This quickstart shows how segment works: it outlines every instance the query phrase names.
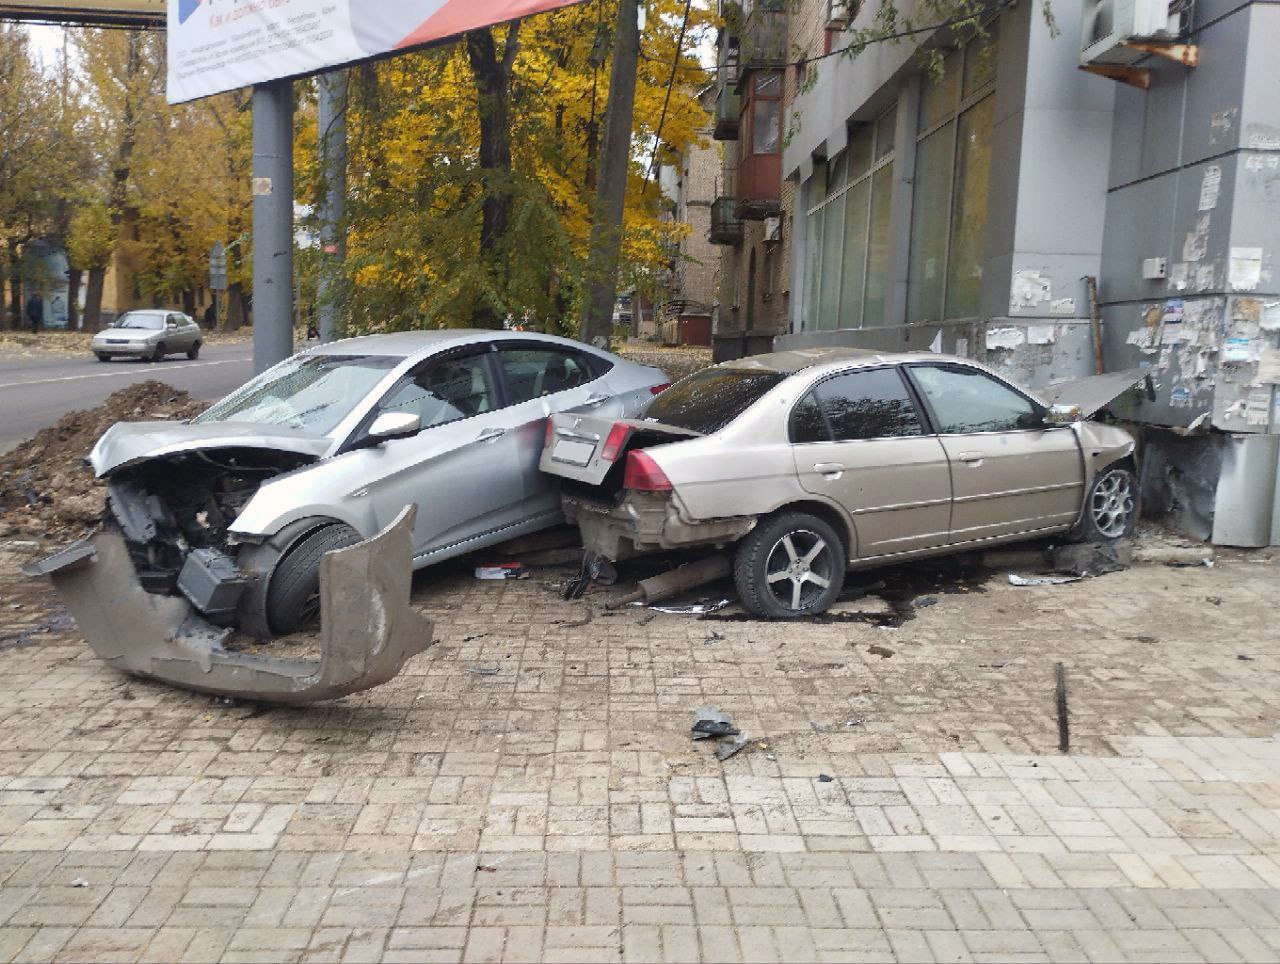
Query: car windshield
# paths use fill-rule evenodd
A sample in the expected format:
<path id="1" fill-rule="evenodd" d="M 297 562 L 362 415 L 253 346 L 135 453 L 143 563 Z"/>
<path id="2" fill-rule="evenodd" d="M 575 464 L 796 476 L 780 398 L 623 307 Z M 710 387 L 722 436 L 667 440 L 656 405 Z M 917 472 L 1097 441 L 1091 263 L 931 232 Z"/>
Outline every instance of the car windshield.
<path id="1" fill-rule="evenodd" d="M 165 315 L 148 312 L 127 312 L 115 321 L 111 327 L 122 329 L 161 330 L 166 327 Z"/>
<path id="2" fill-rule="evenodd" d="M 787 376 L 778 372 L 717 367 L 701 371 L 682 379 L 657 397 L 646 412 L 645 419 L 706 434 L 714 433 L 730 423 Z"/>
<path id="3" fill-rule="evenodd" d="M 332 431 L 403 358 L 392 356 L 360 355 L 304 355 L 291 358 L 264 372 L 196 418 L 195 423 L 230 421 L 281 425 L 319 435 Z"/>

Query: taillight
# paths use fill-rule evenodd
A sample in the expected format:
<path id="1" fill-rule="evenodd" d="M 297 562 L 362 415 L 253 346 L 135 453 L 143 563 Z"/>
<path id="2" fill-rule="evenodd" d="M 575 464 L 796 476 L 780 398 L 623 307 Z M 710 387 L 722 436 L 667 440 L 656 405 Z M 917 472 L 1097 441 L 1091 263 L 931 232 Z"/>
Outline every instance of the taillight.
<path id="1" fill-rule="evenodd" d="M 657 396 L 670 387 L 671 383 L 663 383 L 651 387 L 650 390 L 652 396 Z"/>
<path id="2" fill-rule="evenodd" d="M 603 445 L 600 457 L 603 461 L 610 462 L 616 461 L 622 451 L 631 430 L 629 426 L 622 423 L 614 423 Z"/>
<path id="3" fill-rule="evenodd" d="M 623 485 L 624 489 L 646 491 L 670 491 L 673 487 L 666 475 L 652 458 L 643 451 L 632 451 L 627 454 Z"/>
<path id="4" fill-rule="evenodd" d="M 546 422 L 544 448 L 551 445 L 554 437 L 554 427 L 552 417 L 547 417 Z"/>

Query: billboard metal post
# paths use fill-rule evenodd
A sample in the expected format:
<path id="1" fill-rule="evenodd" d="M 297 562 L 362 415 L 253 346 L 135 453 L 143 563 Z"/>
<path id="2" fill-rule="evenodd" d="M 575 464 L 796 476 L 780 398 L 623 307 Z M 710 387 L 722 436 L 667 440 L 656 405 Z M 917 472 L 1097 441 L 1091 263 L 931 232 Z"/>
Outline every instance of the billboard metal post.
<path id="1" fill-rule="evenodd" d="M 252 162 L 253 207 L 253 322 L 254 372 L 259 373 L 293 354 L 293 93 L 291 80 L 276 80 L 253 87 L 252 112 L 253 157 Z"/>
<path id="2" fill-rule="evenodd" d="M 348 73 L 344 70 L 335 70 L 318 76 L 318 125 L 321 155 L 323 159 L 324 181 L 319 211 L 321 256 L 317 295 L 319 336 L 322 343 L 333 341 L 338 327 L 339 311 L 335 301 L 337 277 L 345 256 L 345 207 L 347 152 L 347 119 Z"/>

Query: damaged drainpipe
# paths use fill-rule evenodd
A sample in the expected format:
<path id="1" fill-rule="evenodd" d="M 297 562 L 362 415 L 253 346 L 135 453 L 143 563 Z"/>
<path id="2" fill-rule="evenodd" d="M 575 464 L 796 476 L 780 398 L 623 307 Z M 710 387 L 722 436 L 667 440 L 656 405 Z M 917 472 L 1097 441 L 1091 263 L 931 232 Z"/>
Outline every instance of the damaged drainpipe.
<path id="1" fill-rule="evenodd" d="M 1105 371 L 1102 334 L 1102 326 L 1098 296 L 1098 285 L 1096 276 L 1089 275 L 1082 278 L 1086 283 L 1087 287 L 1094 352 L 1094 366 L 1096 375 L 1102 375 Z"/>

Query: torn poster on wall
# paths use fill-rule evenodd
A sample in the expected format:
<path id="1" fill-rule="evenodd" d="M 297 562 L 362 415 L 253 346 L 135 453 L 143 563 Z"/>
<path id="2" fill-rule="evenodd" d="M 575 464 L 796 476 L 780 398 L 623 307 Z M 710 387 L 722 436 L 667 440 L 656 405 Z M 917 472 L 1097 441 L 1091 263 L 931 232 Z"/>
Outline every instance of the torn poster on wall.
<path id="1" fill-rule="evenodd" d="M 1222 177 L 1222 168 L 1216 165 L 1210 165 L 1206 169 L 1202 179 L 1198 210 L 1202 212 L 1210 211 L 1217 207 Z"/>
<path id="2" fill-rule="evenodd" d="M 1161 323 L 1166 325 L 1177 324 L 1181 324 L 1184 319 L 1185 302 L 1180 299 L 1171 299 L 1165 302 Z"/>
<path id="3" fill-rule="evenodd" d="M 1236 290 L 1252 291 L 1258 287 L 1262 279 L 1263 249 L 1258 247 L 1233 247 L 1230 251 L 1229 274 L 1229 285 Z"/>
<path id="4" fill-rule="evenodd" d="M 1182 261 L 1196 262 L 1201 261 L 1207 251 L 1208 238 L 1211 222 L 1211 214 L 1203 213 L 1198 216 L 1195 229 L 1185 235 Z"/>
<path id="5" fill-rule="evenodd" d="M 1246 364 L 1253 360 L 1251 339 L 1244 337 L 1229 337 L 1223 342 L 1222 361 L 1228 364 Z"/>
<path id="6" fill-rule="evenodd" d="M 992 328 L 987 331 L 985 343 L 987 350 L 1013 349 L 1026 343 L 1026 330 L 1018 327 L 1006 327 L 1004 328 Z"/>
<path id="7" fill-rule="evenodd" d="M 1040 271 L 1035 269 L 1021 269 L 1015 273 L 1011 286 L 1010 303 L 1010 311 L 1033 307 L 1041 302 L 1050 301 L 1052 296 L 1052 287 L 1051 280 L 1042 276 Z"/>
<path id="8" fill-rule="evenodd" d="M 1257 383 L 1280 384 L 1280 348 L 1267 346 L 1260 350 L 1258 358 L 1258 368 L 1254 378 Z"/>

